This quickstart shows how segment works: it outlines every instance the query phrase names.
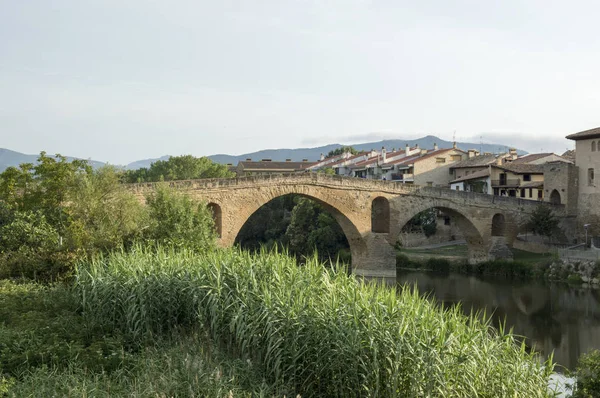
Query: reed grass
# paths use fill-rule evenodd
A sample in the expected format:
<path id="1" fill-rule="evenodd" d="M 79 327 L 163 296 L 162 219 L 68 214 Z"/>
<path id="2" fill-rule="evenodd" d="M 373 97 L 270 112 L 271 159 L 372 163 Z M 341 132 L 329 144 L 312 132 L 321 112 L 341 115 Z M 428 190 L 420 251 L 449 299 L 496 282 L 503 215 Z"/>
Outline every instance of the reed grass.
<path id="1" fill-rule="evenodd" d="M 404 287 L 399 292 L 376 284 L 361 283 L 345 272 L 325 268 L 315 259 L 308 259 L 302 267 L 285 255 L 264 251 L 257 255 L 231 250 L 199 254 L 162 248 L 151 250 L 138 247 L 129 253 L 117 252 L 78 266 L 74 290 L 81 300 L 84 316 L 109 328 L 116 328 L 133 343 L 156 339 L 176 328 L 191 326 L 204 328 L 231 354 L 258 367 L 266 382 L 280 395 L 311 397 L 540 397 L 547 396 L 547 379 L 552 370 L 552 363 L 541 364 L 535 353 L 531 353 L 510 334 L 496 331 L 487 319 L 483 321 L 477 316 L 465 317 L 459 307 L 442 310 L 422 297 L 412 288 Z"/>

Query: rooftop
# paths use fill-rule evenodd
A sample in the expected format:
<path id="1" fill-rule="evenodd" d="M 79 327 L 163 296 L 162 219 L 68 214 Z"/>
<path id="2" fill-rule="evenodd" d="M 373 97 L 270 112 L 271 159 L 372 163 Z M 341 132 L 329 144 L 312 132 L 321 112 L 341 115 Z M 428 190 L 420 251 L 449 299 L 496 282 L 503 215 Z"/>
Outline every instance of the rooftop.
<path id="1" fill-rule="evenodd" d="M 488 166 L 488 165 L 496 162 L 496 155 L 492 154 L 485 154 L 483 155 L 475 156 L 475 157 L 458 162 L 451 165 L 451 168 L 462 168 L 479 167 Z"/>
<path id="2" fill-rule="evenodd" d="M 566 136 L 567 139 L 575 140 L 579 140 L 596 138 L 600 138 L 600 127 L 592 129 L 576 133 Z"/>
<path id="3" fill-rule="evenodd" d="M 481 170 L 454 180 L 449 183 L 453 183 L 460 182 L 487 177 L 491 176 L 488 168 Z"/>
<path id="4" fill-rule="evenodd" d="M 315 164 L 315 162 L 294 162 L 288 161 L 284 162 L 278 161 L 240 161 L 237 166 L 247 170 L 303 170 Z"/>
<path id="5" fill-rule="evenodd" d="M 525 155 L 509 162 L 512 164 L 522 164 L 527 163 L 541 159 L 550 156 L 555 155 L 552 153 L 538 153 L 534 154 L 531 154 Z"/>

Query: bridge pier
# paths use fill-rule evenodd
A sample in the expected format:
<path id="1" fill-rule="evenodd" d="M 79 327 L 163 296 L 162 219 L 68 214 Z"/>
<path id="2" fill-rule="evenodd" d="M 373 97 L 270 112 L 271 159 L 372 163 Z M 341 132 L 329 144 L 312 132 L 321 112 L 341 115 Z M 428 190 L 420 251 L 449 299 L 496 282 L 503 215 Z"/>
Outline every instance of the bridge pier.
<path id="1" fill-rule="evenodd" d="M 363 277 L 369 279 L 384 279 L 388 281 L 396 278 L 396 253 L 393 247 L 388 241 L 388 233 L 373 233 L 371 232 L 362 237 L 367 248 L 359 252 L 352 252 L 352 272 L 359 277 Z"/>

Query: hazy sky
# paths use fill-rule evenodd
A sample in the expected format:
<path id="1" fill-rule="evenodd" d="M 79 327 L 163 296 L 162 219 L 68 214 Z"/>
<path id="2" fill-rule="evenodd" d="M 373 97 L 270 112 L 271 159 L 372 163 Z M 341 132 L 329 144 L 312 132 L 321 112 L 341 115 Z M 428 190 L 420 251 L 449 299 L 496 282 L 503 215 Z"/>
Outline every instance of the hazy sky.
<path id="1" fill-rule="evenodd" d="M 506 144 L 532 151 L 554 151 L 560 153 L 574 145 L 564 135 L 600 126 L 600 1 L 509 0 L 368 1 L 364 0 L 265 1 L 189 0 L 155 1 L 127 0 L 0 0 L 0 146 L 26 153 L 60 153 L 120 164 L 144 158 L 191 153 L 197 156 L 220 153 L 239 154 L 267 148 L 311 147 L 331 143 L 352 143 L 391 138 L 415 138 L 429 133 L 450 141 L 455 130 L 457 140 Z"/>

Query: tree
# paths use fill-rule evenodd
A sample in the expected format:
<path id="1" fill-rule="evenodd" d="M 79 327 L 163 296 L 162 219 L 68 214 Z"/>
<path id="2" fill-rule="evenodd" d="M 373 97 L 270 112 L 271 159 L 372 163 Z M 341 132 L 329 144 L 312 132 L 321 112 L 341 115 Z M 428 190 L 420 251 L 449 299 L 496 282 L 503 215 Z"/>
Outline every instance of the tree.
<path id="1" fill-rule="evenodd" d="M 351 146 L 342 146 L 340 147 L 335 149 L 328 152 L 328 153 L 325 158 L 328 158 L 341 155 L 348 152 L 352 154 L 353 155 L 355 155 L 359 153 L 359 151 L 355 149 Z"/>
<path id="2" fill-rule="evenodd" d="M 147 197 L 146 201 L 149 211 L 149 224 L 144 233 L 146 239 L 159 243 L 201 251 L 207 250 L 215 246 L 217 237 L 211 210 L 203 203 L 195 203 L 189 198 L 168 187 L 161 186 L 152 194 Z"/>
<path id="3" fill-rule="evenodd" d="M 403 232 L 423 232 L 426 237 L 434 236 L 437 231 L 437 211 L 434 207 L 423 211 L 414 216 L 402 229 Z"/>
<path id="4" fill-rule="evenodd" d="M 129 170 L 124 173 L 124 181 L 129 183 L 144 182 L 152 182 L 209 178 L 229 178 L 234 176 L 234 173 L 229 170 L 227 166 L 216 163 L 206 157 L 197 158 L 191 155 L 185 155 L 181 156 L 174 156 L 165 161 L 161 160 L 152 163 L 149 169 L 143 168 L 136 170 Z"/>
<path id="5" fill-rule="evenodd" d="M 550 237 L 556 233 L 558 229 L 559 220 L 555 216 L 552 210 L 549 206 L 545 205 L 538 205 L 535 209 L 531 214 L 527 222 L 528 229 L 532 231 L 534 234 L 539 235 Z"/>
<path id="6" fill-rule="evenodd" d="M 104 166 L 91 174 L 80 176 L 70 197 L 70 204 L 67 210 L 70 220 L 67 235 L 70 247 L 82 249 L 88 252 L 103 251 L 130 244 L 139 237 L 143 226 L 148 224 L 148 215 L 146 210 L 133 194 L 126 189 L 120 182 L 119 170 L 112 166 Z"/>

